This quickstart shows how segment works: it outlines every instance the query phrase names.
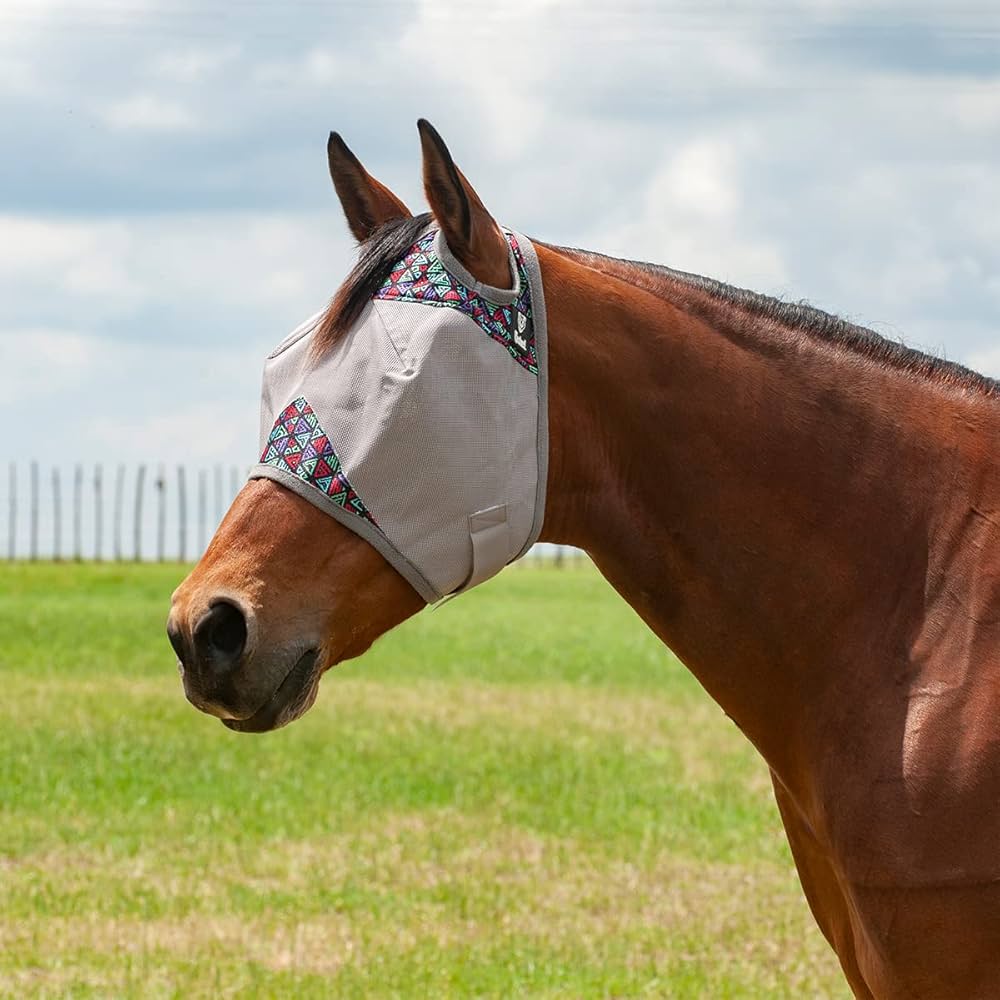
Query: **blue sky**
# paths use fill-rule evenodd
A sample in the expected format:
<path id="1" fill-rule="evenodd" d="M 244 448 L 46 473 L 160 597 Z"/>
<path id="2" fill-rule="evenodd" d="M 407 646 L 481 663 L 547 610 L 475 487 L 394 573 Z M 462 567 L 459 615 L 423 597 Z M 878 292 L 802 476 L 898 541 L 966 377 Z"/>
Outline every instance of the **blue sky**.
<path id="1" fill-rule="evenodd" d="M 756 3 L 554 0 L 234 3 L 142 0 L 0 0 L 0 416 L 8 430 L 0 460 L 247 463 L 255 457 L 259 374 L 268 347 L 329 298 L 351 261 L 352 247 L 326 174 L 325 141 L 337 128 L 373 172 L 420 210 L 418 116 L 433 121 L 485 201 L 502 221 L 545 239 L 668 264 L 821 306 L 891 336 L 1000 376 L 1000 7 L 994 1 L 942 3 L 919 0 L 768 0 Z"/>

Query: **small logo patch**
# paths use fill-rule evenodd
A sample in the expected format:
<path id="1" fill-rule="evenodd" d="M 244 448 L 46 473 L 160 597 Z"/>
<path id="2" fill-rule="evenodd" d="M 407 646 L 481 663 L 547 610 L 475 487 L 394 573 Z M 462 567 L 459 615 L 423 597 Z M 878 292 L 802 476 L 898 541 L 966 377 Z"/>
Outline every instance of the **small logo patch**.
<path id="1" fill-rule="evenodd" d="M 527 340 L 524 334 L 527 327 L 527 319 L 523 313 L 515 312 L 517 319 L 517 323 L 516 328 L 513 332 L 513 339 L 516 346 L 522 351 L 526 351 L 528 346 Z"/>

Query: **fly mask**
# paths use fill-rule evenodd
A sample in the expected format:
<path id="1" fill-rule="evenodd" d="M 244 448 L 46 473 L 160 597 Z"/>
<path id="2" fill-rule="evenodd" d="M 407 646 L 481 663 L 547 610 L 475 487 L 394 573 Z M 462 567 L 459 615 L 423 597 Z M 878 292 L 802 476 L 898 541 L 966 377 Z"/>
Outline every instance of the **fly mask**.
<path id="1" fill-rule="evenodd" d="M 483 582 L 522 554 L 537 540 L 543 521 L 547 465 L 547 362 L 545 310 L 539 262 L 529 240 L 506 229 L 514 288 L 506 290 L 480 284 L 453 255 L 439 230 L 427 229 L 398 263 L 348 332 L 318 359 L 311 350 L 316 317 L 294 330 L 265 361 L 262 396 L 261 455 L 249 478 L 269 478 L 287 487 L 371 543 L 429 604 Z"/>

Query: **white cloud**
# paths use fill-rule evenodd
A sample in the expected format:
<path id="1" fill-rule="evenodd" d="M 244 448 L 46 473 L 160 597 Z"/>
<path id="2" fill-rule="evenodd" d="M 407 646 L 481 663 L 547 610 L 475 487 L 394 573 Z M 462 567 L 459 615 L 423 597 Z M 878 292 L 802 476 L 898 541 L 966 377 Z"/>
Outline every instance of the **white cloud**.
<path id="1" fill-rule="evenodd" d="M 113 129 L 164 132 L 189 131 L 198 128 L 200 124 L 198 116 L 188 107 L 178 101 L 151 94 L 138 94 L 120 101 L 115 101 L 97 108 L 97 113 L 102 120 Z"/>
<path id="2" fill-rule="evenodd" d="M 541 58 L 537 45 L 517 43 L 521 39 L 551 37 L 563 4 L 557 0 L 536 3 L 523 0 L 492 9 L 488 23 L 471 33 L 468 18 L 455 16 L 453 5 L 444 0 L 425 0 L 414 10 L 394 46 L 394 65 L 419 65 L 421 76 L 438 103 L 448 105 L 455 117 L 476 122 L 475 141 L 486 146 L 486 153 L 495 161 L 510 162 L 526 155 L 544 131 L 545 125 L 553 113 L 545 95 L 545 84 L 558 69 L 557 49 L 550 53 L 551 58 Z"/>
<path id="3" fill-rule="evenodd" d="M 330 48 L 312 46 L 295 58 L 265 58 L 252 67 L 251 73 L 255 83 L 270 88 L 286 88 L 297 91 L 306 91 L 318 87 L 329 87 L 335 84 L 350 84 L 352 71 L 356 81 L 358 73 L 371 69 L 353 53 L 342 53 Z"/>
<path id="4" fill-rule="evenodd" d="M 47 310 L 61 312 L 66 322 L 77 322 L 82 309 L 94 330 L 154 308 L 192 316 L 220 316 L 231 310 L 241 321 L 251 314 L 270 324 L 275 342 L 302 317 L 316 311 L 334 292 L 338 279 L 347 272 L 352 252 L 346 235 L 339 227 L 323 226 L 311 216 L 200 213 L 128 217 L 111 220 L 58 220 L 0 215 L 0 323 L 4 315 L 31 316 L 42 302 Z"/>
<path id="5" fill-rule="evenodd" d="M 753 234 L 744 213 L 745 192 L 739 164 L 750 156 L 756 140 L 745 129 L 740 137 L 702 136 L 665 153 L 627 213 L 627 221 L 598 230 L 592 236 L 601 249 L 612 254 L 663 263 L 752 287 L 778 289 L 789 277 L 780 248 L 764 236 Z"/>
<path id="6" fill-rule="evenodd" d="M 741 195 L 736 170 L 737 150 L 733 143 L 714 138 L 700 138 L 678 149 L 655 175 L 646 195 L 648 202 L 663 213 L 687 215 L 695 219 L 716 222 L 731 222 L 740 208 Z"/>
<path id="7" fill-rule="evenodd" d="M 101 247 L 123 249 L 123 241 L 127 239 L 127 229 L 118 222 L 84 222 L 7 214 L 0 217 L 0 276 L 21 280 L 33 274 L 88 257 L 99 251 Z"/>
<path id="8" fill-rule="evenodd" d="M 24 328 L 11 330 L 0 330 L 0 397 L 5 407 L 13 407 L 38 395 L 49 397 L 64 390 L 68 386 L 86 383 L 101 354 L 100 346 L 91 339 L 75 331 L 40 328 Z"/>
<path id="9" fill-rule="evenodd" d="M 31 17 L 40 19 L 62 15 L 72 15 L 75 4 L 72 0 L 0 0 L 0 16 L 10 16 L 14 21 L 19 17 Z M 157 6 L 157 0 L 130 0 L 126 6 L 118 0 L 86 0 L 86 13 L 93 14 L 112 12 L 118 18 L 125 19 L 138 16 Z"/>
<path id="10" fill-rule="evenodd" d="M 256 456 L 257 430 L 256 407 L 243 402 L 206 400 L 187 404 L 172 412 L 142 413 L 125 422 L 119 416 L 103 414 L 95 417 L 88 422 L 89 437 L 95 454 L 113 455 L 128 460 L 170 464 L 203 463 L 225 460 L 244 466 L 251 464 Z"/>
<path id="11" fill-rule="evenodd" d="M 24 97 L 38 92 L 40 88 L 40 83 L 36 68 L 29 59 L 13 52 L 7 53 L 0 50 L 0 96 L 15 97 Z"/>
<path id="12" fill-rule="evenodd" d="M 75 326 L 79 324 L 81 309 L 91 322 L 112 316 L 126 315 L 144 301 L 145 295 L 131 264 L 135 239 L 127 224 L 121 221 L 75 221 L 6 215 L 0 217 L 0 318 L 15 316 L 20 323 L 30 322 L 40 309 L 52 310 L 60 298 L 66 302 L 59 322 Z"/>
<path id="13" fill-rule="evenodd" d="M 241 50 L 240 46 L 234 43 L 211 47 L 204 46 L 175 49 L 157 55 L 151 64 L 150 71 L 152 76 L 172 83 L 186 85 L 203 85 L 217 76 L 237 59 Z"/>
<path id="14" fill-rule="evenodd" d="M 88 25 L 120 27 L 138 22 L 159 5 L 163 0 L 130 0 L 126 5 L 119 0 L 87 0 L 85 10 L 77 10 L 73 0 L 0 0 L 0 50 L 15 53 L 26 45 L 47 45 L 52 41 L 54 32 Z"/>
<path id="15" fill-rule="evenodd" d="M 973 352 L 968 358 L 967 363 L 972 368 L 992 377 L 1000 379 L 1000 343 L 998 345 Z"/>
<path id="16" fill-rule="evenodd" d="M 254 344 L 243 347 L 130 342 L 75 331 L 31 328 L 0 331 L 0 415 L 20 412 L 25 402 L 33 402 L 32 413 L 48 412 L 50 419 L 35 422 L 23 440 L 6 442 L 11 458 L 35 458 L 59 449 L 83 459 L 172 462 L 221 460 L 250 461 L 256 448 L 259 381 L 263 358 Z"/>
<path id="17" fill-rule="evenodd" d="M 1000 129 L 1000 80 L 968 80 L 962 89 L 953 94 L 951 98 L 957 119 L 961 124 L 974 131 L 987 131 L 995 133 Z"/>

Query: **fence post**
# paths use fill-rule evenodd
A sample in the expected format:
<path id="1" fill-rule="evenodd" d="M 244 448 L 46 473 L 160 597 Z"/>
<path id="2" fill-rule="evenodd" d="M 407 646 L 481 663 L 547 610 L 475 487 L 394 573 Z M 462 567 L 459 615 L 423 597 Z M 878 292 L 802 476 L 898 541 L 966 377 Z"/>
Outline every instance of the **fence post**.
<path id="1" fill-rule="evenodd" d="M 8 536 L 8 559 L 12 560 L 16 558 L 16 532 L 17 514 L 16 491 L 17 482 L 16 469 L 16 463 L 12 461 L 9 465 L 9 487 Z"/>
<path id="2" fill-rule="evenodd" d="M 117 563 L 123 560 L 122 538 L 122 528 L 124 499 L 125 465 L 119 464 L 116 473 L 113 514 L 113 558 Z"/>
<path id="3" fill-rule="evenodd" d="M 77 464 L 74 471 L 73 518 L 73 557 L 75 561 L 82 561 L 82 515 L 83 493 L 83 468 L 81 464 Z"/>
<path id="4" fill-rule="evenodd" d="M 231 502 L 240 491 L 239 471 L 238 467 L 234 466 L 230 466 L 230 492 Z"/>
<path id="5" fill-rule="evenodd" d="M 102 560 L 103 524 L 102 467 L 99 463 L 95 468 L 93 484 L 94 488 L 94 509 L 95 513 L 94 528 L 94 546 L 95 560 L 99 562 Z"/>
<path id="6" fill-rule="evenodd" d="M 62 521 L 61 508 L 60 474 L 59 467 L 55 466 L 52 470 L 53 529 L 53 557 L 54 561 L 60 561 L 62 556 L 61 549 L 61 527 Z"/>
<path id="7" fill-rule="evenodd" d="M 215 511 L 215 527 L 221 522 L 223 514 L 223 475 L 221 465 L 216 464 L 214 468 L 214 489 Z"/>
<path id="8" fill-rule="evenodd" d="M 39 510 L 39 471 L 37 461 L 32 461 L 30 467 L 30 524 L 29 557 L 31 561 L 36 561 L 38 557 L 38 532 Z"/>
<path id="9" fill-rule="evenodd" d="M 157 531 L 156 558 L 158 562 L 163 562 L 165 554 L 166 497 L 166 488 L 165 471 L 161 464 L 155 483 L 155 487 L 157 494 Z"/>
<path id="10" fill-rule="evenodd" d="M 205 469 L 199 469 L 198 478 L 198 515 L 199 537 L 199 552 L 203 553 L 207 546 L 206 530 L 207 514 L 207 475 Z"/>
<path id="11" fill-rule="evenodd" d="M 137 471 L 135 492 L 134 515 L 133 558 L 136 562 L 141 560 L 142 512 L 143 494 L 146 469 L 145 464 L 140 464 Z"/>
<path id="12" fill-rule="evenodd" d="M 177 469 L 178 493 L 179 537 L 178 559 L 182 562 L 186 561 L 187 512 L 187 500 L 185 470 L 183 465 L 179 465 Z"/>

